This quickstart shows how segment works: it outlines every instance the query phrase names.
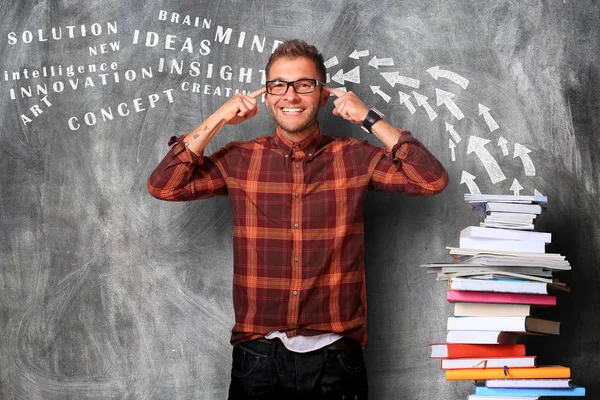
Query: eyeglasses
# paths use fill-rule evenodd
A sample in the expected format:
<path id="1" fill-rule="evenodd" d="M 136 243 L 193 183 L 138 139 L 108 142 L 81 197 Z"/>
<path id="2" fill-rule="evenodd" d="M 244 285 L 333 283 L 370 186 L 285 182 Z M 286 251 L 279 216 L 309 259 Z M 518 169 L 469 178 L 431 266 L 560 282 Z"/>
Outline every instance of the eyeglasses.
<path id="1" fill-rule="evenodd" d="M 286 94 L 290 86 L 292 86 L 297 94 L 306 94 L 313 93 L 318 85 L 324 85 L 324 83 L 319 81 L 315 79 L 299 79 L 301 80 L 292 81 L 274 80 L 266 82 L 266 89 L 268 94 L 275 95 L 282 95 Z"/>

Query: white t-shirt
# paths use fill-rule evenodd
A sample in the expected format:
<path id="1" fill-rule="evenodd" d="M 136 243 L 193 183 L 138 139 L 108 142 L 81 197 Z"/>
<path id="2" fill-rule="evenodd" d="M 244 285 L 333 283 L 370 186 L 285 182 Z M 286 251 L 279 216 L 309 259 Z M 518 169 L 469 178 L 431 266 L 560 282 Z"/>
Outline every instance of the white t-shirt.
<path id="1" fill-rule="evenodd" d="M 313 336 L 304 336 L 300 335 L 289 338 L 285 333 L 278 331 L 274 331 L 264 336 L 268 339 L 279 338 L 288 350 L 299 353 L 304 353 L 316 350 L 327 346 L 341 338 L 342 336 L 334 333 L 330 333 Z"/>

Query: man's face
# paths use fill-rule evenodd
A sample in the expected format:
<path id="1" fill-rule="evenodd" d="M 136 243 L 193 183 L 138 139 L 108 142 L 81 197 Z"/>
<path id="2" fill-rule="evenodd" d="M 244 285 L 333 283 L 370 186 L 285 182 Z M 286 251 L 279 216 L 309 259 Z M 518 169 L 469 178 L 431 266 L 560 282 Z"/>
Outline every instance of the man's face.
<path id="1" fill-rule="evenodd" d="M 284 95 L 274 95 L 266 94 L 265 101 L 273 118 L 283 133 L 289 136 L 299 135 L 311 131 L 316 125 L 319 108 L 326 104 L 329 94 L 319 85 L 313 93 L 305 94 L 297 94 L 291 85 Z M 295 81 L 304 78 L 320 80 L 316 67 L 313 61 L 307 58 L 283 58 L 274 62 L 271 66 L 267 80 Z"/>

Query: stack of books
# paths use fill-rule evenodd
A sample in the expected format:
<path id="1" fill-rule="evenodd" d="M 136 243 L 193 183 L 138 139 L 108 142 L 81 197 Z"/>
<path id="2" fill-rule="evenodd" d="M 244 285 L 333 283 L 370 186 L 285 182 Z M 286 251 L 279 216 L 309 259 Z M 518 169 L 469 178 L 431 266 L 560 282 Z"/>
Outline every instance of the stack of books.
<path id="1" fill-rule="evenodd" d="M 431 358 L 440 359 L 440 368 L 445 371 L 447 380 L 472 380 L 476 382 L 475 393 L 467 397 L 471 400 L 482 399 L 536 399 L 540 396 L 585 396 L 585 388 L 573 385 L 570 380 L 570 368 L 557 365 L 545 366 L 537 365 L 536 357 L 526 354 L 525 344 L 518 343 L 518 335 L 559 335 L 561 322 L 537 317 L 536 308 L 556 306 L 556 292 L 569 292 L 569 287 L 554 277 L 558 272 L 572 269 L 569 263 L 561 254 L 545 253 L 545 245 L 551 242 L 551 233 L 535 231 L 535 222 L 548 205 L 546 196 L 484 195 L 465 195 L 466 202 L 484 221 L 478 226 L 470 226 L 460 231 L 460 247 L 447 247 L 454 263 L 435 263 L 421 265 L 430 273 L 436 274 L 437 280 L 448 281 L 447 301 L 454 304 L 454 316 L 448 317 L 446 342 L 431 345 Z"/>

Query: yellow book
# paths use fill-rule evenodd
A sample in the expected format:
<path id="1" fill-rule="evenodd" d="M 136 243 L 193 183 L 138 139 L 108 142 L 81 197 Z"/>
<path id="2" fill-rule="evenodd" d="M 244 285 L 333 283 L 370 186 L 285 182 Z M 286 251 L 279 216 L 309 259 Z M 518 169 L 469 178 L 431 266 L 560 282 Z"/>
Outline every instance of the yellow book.
<path id="1" fill-rule="evenodd" d="M 570 378 L 570 368 L 562 366 L 541 366 L 533 368 L 500 368 L 478 369 L 464 369 L 446 370 L 446 380 L 474 380 L 497 379 L 533 379 L 538 378 L 542 379 L 551 378 Z"/>

